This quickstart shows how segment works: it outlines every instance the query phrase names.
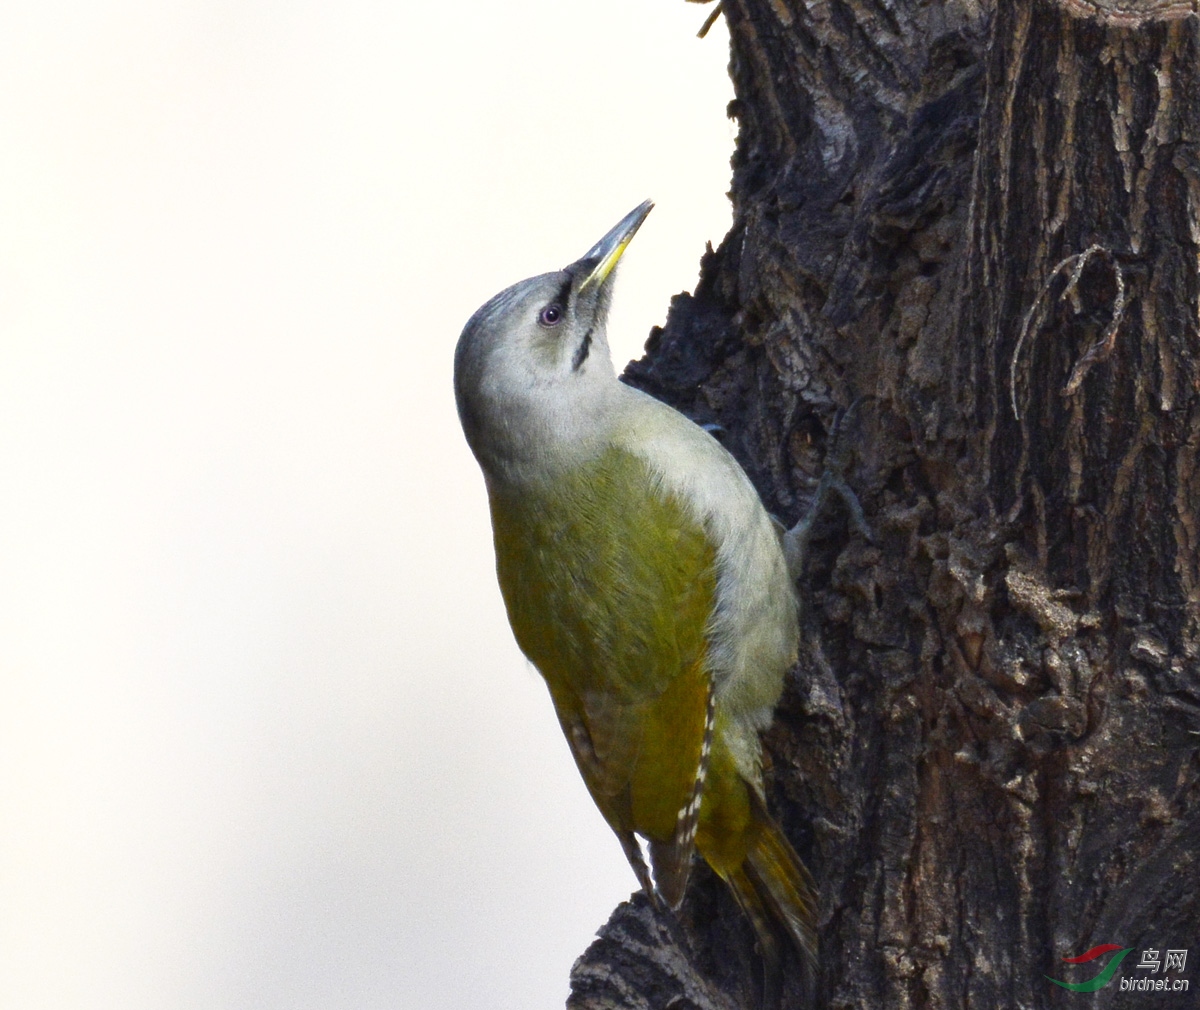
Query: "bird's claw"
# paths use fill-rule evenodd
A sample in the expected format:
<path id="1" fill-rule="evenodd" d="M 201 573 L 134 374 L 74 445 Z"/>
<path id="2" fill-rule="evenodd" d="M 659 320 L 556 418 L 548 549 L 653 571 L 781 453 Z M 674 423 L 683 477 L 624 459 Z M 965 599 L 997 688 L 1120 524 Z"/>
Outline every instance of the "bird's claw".
<path id="1" fill-rule="evenodd" d="M 835 494 L 846 505 L 852 527 L 868 542 L 875 543 L 874 535 L 866 519 L 858 497 L 846 480 L 845 474 L 850 462 L 850 445 L 842 436 L 842 430 L 847 420 L 854 417 L 862 400 L 861 396 L 836 415 L 829 436 L 830 451 L 827 456 L 826 464 L 808 511 L 793 527 L 782 534 L 783 546 L 789 572 L 795 581 L 801 576 L 816 522 L 824 510 L 831 494 Z"/>

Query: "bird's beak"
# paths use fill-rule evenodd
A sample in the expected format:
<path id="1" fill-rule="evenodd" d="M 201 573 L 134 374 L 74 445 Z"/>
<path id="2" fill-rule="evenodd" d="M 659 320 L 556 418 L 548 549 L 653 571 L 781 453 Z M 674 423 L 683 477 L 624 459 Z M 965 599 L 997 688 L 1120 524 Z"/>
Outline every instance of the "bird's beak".
<path id="1" fill-rule="evenodd" d="M 581 293 L 592 286 L 599 286 L 609 275 L 615 267 L 638 229 L 650 212 L 654 205 L 651 200 L 646 200 L 627 215 L 598 242 L 578 261 L 578 265 L 588 272 L 577 290 Z"/>

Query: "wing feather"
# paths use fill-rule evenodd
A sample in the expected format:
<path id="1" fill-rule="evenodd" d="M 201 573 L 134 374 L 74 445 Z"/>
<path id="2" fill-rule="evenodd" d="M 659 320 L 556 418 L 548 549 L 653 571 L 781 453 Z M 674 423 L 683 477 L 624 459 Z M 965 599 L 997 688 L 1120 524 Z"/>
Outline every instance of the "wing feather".
<path id="1" fill-rule="evenodd" d="M 640 456 L 613 449 L 549 488 L 508 495 L 490 488 L 500 584 L 517 641 L 547 681 L 567 740 L 590 792 L 627 851 L 631 831 L 649 839 L 657 884 L 671 905 L 681 900 L 691 861 L 713 705 L 708 635 L 716 597 L 716 553 L 705 530 L 673 494 L 663 488 Z"/>

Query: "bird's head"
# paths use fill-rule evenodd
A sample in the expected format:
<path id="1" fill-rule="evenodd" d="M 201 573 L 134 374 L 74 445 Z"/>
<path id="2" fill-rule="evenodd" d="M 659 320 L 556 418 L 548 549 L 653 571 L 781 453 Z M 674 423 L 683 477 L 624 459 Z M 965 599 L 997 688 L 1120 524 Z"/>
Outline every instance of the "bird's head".
<path id="1" fill-rule="evenodd" d="M 654 205 L 648 200 L 626 216 L 581 258 L 559 271 L 540 275 L 516 283 L 489 300 L 471 317 L 459 339 L 455 357 L 455 390 L 459 414 L 467 440 L 485 471 L 494 476 L 507 467 L 585 448 L 590 436 L 596 435 L 616 380 L 605 330 L 617 262 Z"/>

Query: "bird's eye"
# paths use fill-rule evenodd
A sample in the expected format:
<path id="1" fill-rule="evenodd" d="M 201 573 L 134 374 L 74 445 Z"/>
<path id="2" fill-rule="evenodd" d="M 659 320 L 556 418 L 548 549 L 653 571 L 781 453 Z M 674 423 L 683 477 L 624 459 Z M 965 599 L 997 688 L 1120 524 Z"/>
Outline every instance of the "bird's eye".
<path id="1" fill-rule="evenodd" d="M 539 318 L 539 322 L 543 325 L 548 327 L 557 325 L 561 320 L 563 313 L 561 306 L 556 303 L 552 303 L 544 307 L 541 312 Z"/>

